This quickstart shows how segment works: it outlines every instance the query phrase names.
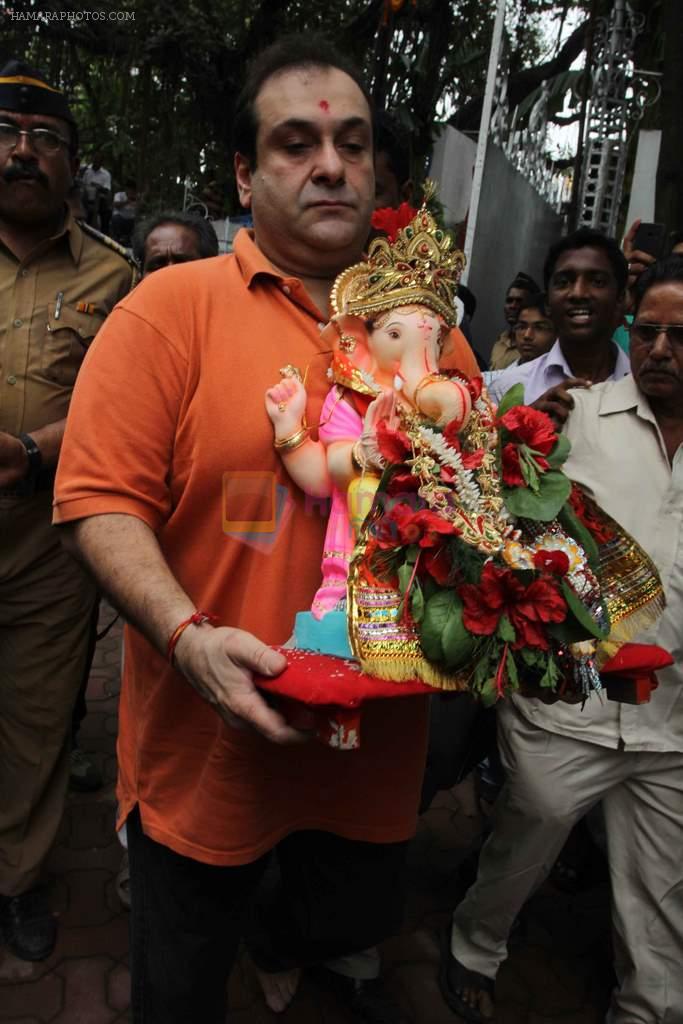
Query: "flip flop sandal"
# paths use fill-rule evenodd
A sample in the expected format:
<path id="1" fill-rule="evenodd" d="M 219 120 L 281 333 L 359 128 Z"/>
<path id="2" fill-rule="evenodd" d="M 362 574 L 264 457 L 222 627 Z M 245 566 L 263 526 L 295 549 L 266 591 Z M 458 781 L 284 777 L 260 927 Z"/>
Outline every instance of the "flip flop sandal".
<path id="1" fill-rule="evenodd" d="M 494 998 L 495 980 L 475 971 L 467 969 L 452 953 L 450 947 L 450 929 L 447 925 L 441 936 L 441 952 L 438 977 L 439 986 L 444 999 L 449 1007 L 464 1020 L 477 1024 L 489 1024 L 494 1018 L 485 1016 L 477 1009 L 462 999 L 455 989 L 473 988 Z"/>

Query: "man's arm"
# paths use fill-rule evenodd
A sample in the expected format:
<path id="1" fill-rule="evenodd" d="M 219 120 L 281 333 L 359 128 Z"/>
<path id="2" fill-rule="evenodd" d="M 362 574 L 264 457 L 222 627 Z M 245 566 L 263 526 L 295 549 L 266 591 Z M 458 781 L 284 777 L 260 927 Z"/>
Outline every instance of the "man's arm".
<path id="1" fill-rule="evenodd" d="M 140 519 L 126 514 L 107 514 L 87 518 L 61 527 L 66 549 L 86 564 L 102 589 L 127 619 L 165 656 L 169 638 L 179 624 L 193 614 L 196 609 L 169 569 L 153 531 Z M 285 744 L 303 741 L 308 736 L 288 726 L 280 714 L 268 706 L 252 682 L 252 672 L 267 676 L 277 676 L 286 666 L 286 658 L 245 631 L 224 627 L 215 628 L 207 624 L 185 628 L 175 648 L 174 664 L 201 696 L 210 703 L 230 726 L 250 725 L 272 742 Z"/>
<path id="2" fill-rule="evenodd" d="M 0 431 L 0 488 L 12 487 L 26 477 L 29 465 L 27 452 L 22 442 L 12 434 Z M 42 467 L 49 469 L 56 466 L 62 442 L 66 419 L 62 419 L 31 431 L 29 435 L 40 450 L 42 458 Z"/>

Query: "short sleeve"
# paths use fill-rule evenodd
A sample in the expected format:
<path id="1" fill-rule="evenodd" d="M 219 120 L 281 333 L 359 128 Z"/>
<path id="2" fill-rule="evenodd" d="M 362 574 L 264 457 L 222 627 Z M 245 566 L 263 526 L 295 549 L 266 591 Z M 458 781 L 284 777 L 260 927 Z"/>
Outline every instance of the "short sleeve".
<path id="1" fill-rule="evenodd" d="M 360 416 L 356 411 L 343 397 L 343 393 L 336 385 L 328 394 L 321 411 L 319 430 L 319 437 L 322 442 L 328 445 L 338 440 L 356 439 L 360 436 L 362 429 L 362 421 Z"/>
<path id="2" fill-rule="evenodd" d="M 139 517 L 156 531 L 168 518 L 171 507 L 169 479 L 176 429 L 187 380 L 187 357 L 144 318 L 124 306 L 118 306 L 103 325 L 88 353 L 79 374 L 70 405 L 55 486 L 54 522 L 58 524 L 99 514 L 124 513 Z"/>

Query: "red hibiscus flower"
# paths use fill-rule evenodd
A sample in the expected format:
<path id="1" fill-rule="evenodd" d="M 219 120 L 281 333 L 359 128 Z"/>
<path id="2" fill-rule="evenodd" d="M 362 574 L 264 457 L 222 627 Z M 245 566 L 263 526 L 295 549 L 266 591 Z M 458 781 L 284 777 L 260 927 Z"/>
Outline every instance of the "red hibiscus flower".
<path id="1" fill-rule="evenodd" d="M 375 538 L 379 547 L 386 549 L 415 544 L 422 548 L 432 548 L 441 543 L 441 538 L 445 535 L 456 535 L 455 527 L 432 512 L 426 509 L 415 511 L 406 503 L 398 503 L 380 520 L 375 532 Z"/>
<path id="2" fill-rule="evenodd" d="M 460 595 L 463 601 L 463 623 L 470 632 L 479 635 L 490 635 L 495 632 L 502 616 L 506 615 L 515 629 L 516 639 L 513 648 L 536 647 L 547 650 L 549 645 L 544 626 L 548 623 L 563 621 L 566 615 L 566 604 L 557 586 L 552 580 L 536 579 L 527 588 L 514 575 L 511 570 L 499 568 L 489 561 L 483 569 L 479 585 L 465 584 L 460 587 Z"/>
<path id="3" fill-rule="evenodd" d="M 407 456 L 411 454 L 411 443 L 406 434 L 401 431 L 390 428 L 385 421 L 380 421 L 376 427 L 376 439 L 381 454 L 390 465 L 404 462 Z"/>
<path id="4" fill-rule="evenodd" d="M 517 605 L 509 610 L 509 616 L 516 633 L 516 640 L 512 648 L 519 649 L 525 647 L 537 647 L 545 650 L 549 649 L 549 644 L 544 626 L 548 623 L 563 621 L 567 613 L 566 603 L 555 582 L 548 579 L 536 579 L 526 589 L 522 598 Z"/>
<path id="5" fill-rule="evenodd" d="M 386 488 L 386 492 L 388 496 L 395 498 L 411 496 L 418 491 L 420 484 L 419 478 L 408 472 L 397 472 L 391 476 Z"/>
<path id="6" fill-rule="evenodd" d="M 558 576 L 564 576 L 568 572 L 570 563 L 568 557 L 565 552 L 557 550 L 538 550 L 534 556 L 534 565 L 540 572 Z"/>
<path id="7" fill-rule="evenodd" d="M 452 565 L 451 559 L 445 547 L 441 547 L 431 548 L 425 551 L 421 562 L 422 566 L 432 577 L 436 582 L 442 586 L 446 586 L 450 580 Z"/>
<path id="8" fill-rule="evenodd" d="M 417 211 L 404 201 L 397 209 L 387 207 L 374 210 L 371 220 L 371 226 L 386 233 L 391 243 L 395 240 L 399 230 L 409 225 L 416 215 Z"/>
<path id="9" fill-rule="evenodd" d="M 515 406 L 503 415 L 499 421 L 513 436 L 515 440 L 544 455 L 549 454 L 557 442 L 558 437 L 551 419 L 547 414 L 526 406 Z"/>

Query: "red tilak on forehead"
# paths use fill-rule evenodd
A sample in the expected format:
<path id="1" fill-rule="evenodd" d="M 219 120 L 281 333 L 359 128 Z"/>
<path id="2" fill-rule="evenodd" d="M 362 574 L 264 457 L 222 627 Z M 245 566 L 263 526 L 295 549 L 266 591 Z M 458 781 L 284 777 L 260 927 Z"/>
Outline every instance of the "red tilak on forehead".
<path id="1" fill-rule="evenodd" d="M 319 108 L 325 112 L 329 112 L 330 106 L 328 101 L 326 100 L 321 100 L 319 103 Z"/>

